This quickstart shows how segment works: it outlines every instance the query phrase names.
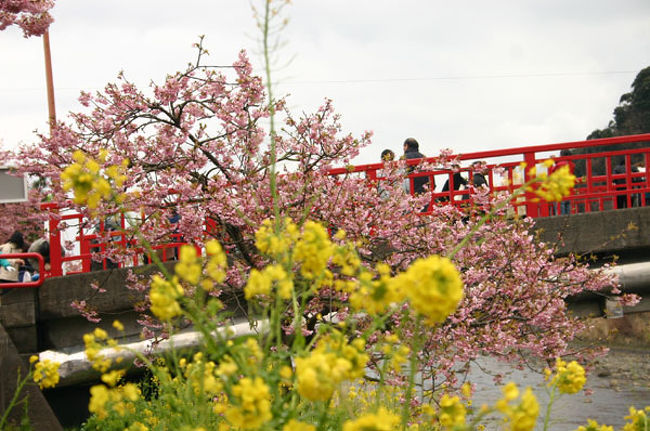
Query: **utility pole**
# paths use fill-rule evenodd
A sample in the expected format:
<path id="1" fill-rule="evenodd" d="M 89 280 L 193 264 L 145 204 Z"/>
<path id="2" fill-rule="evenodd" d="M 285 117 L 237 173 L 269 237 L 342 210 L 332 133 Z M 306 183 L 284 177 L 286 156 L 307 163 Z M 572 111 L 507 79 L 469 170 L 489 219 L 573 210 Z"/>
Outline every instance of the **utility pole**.
<path id="1" fill-rule="evenodd" d="M 53 78 L 51 57 L 49 37 L 49 30 L 46 30 L 43 36 L 44 56 L 45 60 L 46 82 L 47 88 L 48 108 L 50 131 L 50 135 L 52 134 L 52 130 L 56 123 L 55 103 L 54 96 Z"/>

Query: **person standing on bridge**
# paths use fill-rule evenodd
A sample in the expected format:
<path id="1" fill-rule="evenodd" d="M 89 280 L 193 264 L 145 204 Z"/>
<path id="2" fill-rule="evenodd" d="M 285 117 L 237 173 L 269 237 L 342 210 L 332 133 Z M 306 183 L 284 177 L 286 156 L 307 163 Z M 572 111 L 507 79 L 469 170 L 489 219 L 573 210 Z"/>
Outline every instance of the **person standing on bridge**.
<path id="1" fill-rule="evenodd" d="M 404 181 L 404 188 L 405 192 L 417 196 L 423 194 L 428 190 L 433 191 L 435 186 L 428 176 L 418 176 L 411 179 L 408 176 Z M 407 160 L 414 159 L 422 159 L 426 157 L 423 154 L 419 152 L 419 143 L 413 138 L 407 138 L 404 142 L 403 146 L 404 152 L 403 158 Z M 409 174 L 416 172 L 414 166 L 407 166 L 406 173 Z M 429 202 L 420 212 L 427 212 L 431 203 Z"/>
<path id="2" fill-rule="evenodd" d="M 412 188 L 411 190 L 411 179 L 407 178 L 405 181 L 405 192 L 417 195 L 424 193 L 426 190 L 426 186 L 430 186 L 429 177 L 423 176 L 413 177 Z M 407 138 L 403 143 L 404 154 L 403 158 L 407 160 L 414 159 L 421 159 L 426 157 L 419 152 L 419 143 L 413 138 Z M 408 166 L 406 170 L 407 174 L 413 173 L 415 171 L 413 166 Z M 429 187 L 430 191 L 433 188 Z"/>
<path id="3" fill-rule="evenodd" d="M 19 281 L 19 269 L 25 262 L 21 259 L 6 259 L 10 265 L 0 266 L 0 281 L 9 282 L 15 282 Z M 0 245 L 0 254 L 19 253 L 23 253 L 25 250 L 25 244 L 23 236 L 21 232 L 15 231 L 6 243 Z"/>

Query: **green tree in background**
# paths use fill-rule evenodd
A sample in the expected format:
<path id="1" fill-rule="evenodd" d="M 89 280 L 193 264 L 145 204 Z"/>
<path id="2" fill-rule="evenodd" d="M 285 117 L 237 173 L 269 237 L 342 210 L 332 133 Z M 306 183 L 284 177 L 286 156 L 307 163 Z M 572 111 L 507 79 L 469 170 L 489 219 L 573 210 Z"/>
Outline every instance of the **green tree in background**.
<path id="1" fill-rule="evenodd" d="M 624 94 L 620 97 L 619 104 L 613 111 L 614 118 L 609 123 L 606 128 L 594 130 L 587 136 L 587 140 L 635 134 L 650 133 L 650 65 L 639 72 L 631 85 L 632 91 Z M 650 146 L 650 142 L 637 142 L 626 144 L 577 149 L 573 150 L 575 154 L 585 154 L 597 152 L 621 150 L 626 149 L 644 148 Z M 600 158 L 593 161 L 592 169 L 594 175 L 603 175 L 605 171 L 605 158 Z M 576 166 L 576 176 L 582 176 L 586 174 L 584 161 L 580 161 Z M 611 159 L 614 166 L 622 161 L 615 157 Z M 633 163 L 638 160 L 634 159 Z"/>
<path id="2" fill-rule="evenodd" d="M 593 130 L 586 139 L 592 139 L 634 134 L 646 133 L 650 132 L 650 66 L 640 71 L 631 85 L 632 91 L 622 95 L 619 101 L 619 106 L 614 109 L 614 118 L 609 124 L 607 128 Z"/>

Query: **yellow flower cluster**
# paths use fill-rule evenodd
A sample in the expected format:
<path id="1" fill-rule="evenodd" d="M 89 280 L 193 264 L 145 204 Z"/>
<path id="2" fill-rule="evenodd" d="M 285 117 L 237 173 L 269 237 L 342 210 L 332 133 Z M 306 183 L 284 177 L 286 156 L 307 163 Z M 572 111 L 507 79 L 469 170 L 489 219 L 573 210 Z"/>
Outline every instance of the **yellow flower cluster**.
<path id="1" fill-rule="evenodd" d="M 437 414 L 437 417 L 440 424 L 447 429 L 451 429 L 465 425 L 466 411 L 465 405 L 463 404 L 458 396 L 451 396 L 447 394 L 443 394 L 439 402 L 439 410 Z"/>
<path id="2" fill-rule="evenodd" d="M 95 328 L 93 332 L 91 333 L 84 334 L 83 338 L 85 347 L 85 352 L 87 359 L 91 362 L 94 369 L 104 373 L 110 368 L 112 361 L 101 354 L 101 350 L 106 347 L 117 347 L 117 341 L 108 337 L 107 332 L 100 328 Z"/>
<path id="3" fill-rule="evenodd" d="M 296 243 L 293 252 L 293 260 L 301 264 L 301 274 L 307 279 L 311 280 L 319 277 L 325 272 L 328 263 L 334 252 L 334 245 L 331 241 L 327 231 L 321 224 L 312 221 L 308 221 L 304 223 L 303 233 Z"/>
<path id="4" fill-rule="evenodd" d="M 571 190 L 575 185 L 576 177 L 571 172 L 568 164 L 556 169 L 549 175 L 545 173 L 537 174 L 535 166 L 528 171 L 530 177 L 537 178 L 540 182 L 535 186 L 529 186 L 526 190 L 534 193 L 540 198 L 550 202 L 553 201 L 560 201 L 570 194 Z M 543 161 L 543 165 L 549 168 L 553 166 L 555 162 L 551 159 Z M 525 168 L 526 164 L 522 162 L 522 167 Z"/>
<path id="5" fill-rule="evenodd" d="M 30 358 L 30 363 L 35 363 L 32 377 L 34 382 L 38 384 L 41 389 L 53 387 L 57 385 L 60 379 L 58 371 L 60 363 L 51 361 L 47 359 L 40 361 L 37 355 L 32 355 Z"/>
<path id="6" fill-rule="evenodd" d="M 587 421 L 587 426 L 580 426 L 575 430 L 578 431 L 614 431 L 614 428 L 610 426 L 604 425 L 599 425 L 596 421 L 589 419 Z"/>
<path id="7" fill-rule="evenodd" d="M 626 423 L 623 428 L 623 431 L 645 431 L 650 430 L 650 406 L 646 406 L 645 409 L 639 410 L 635 409 L 634 407 L 630 407 L 629 411 L 629 415 L 625 417 Z"/>
<path id="8" fill-rule="evenodd" d="M 410 350 L 408 346 L 401 344 L 399 338 L 394 334 L 385 337 L 385 342 L 381 348 L 382 352 L 386 355 L 389 367 L 396 373 L 402 371 L 402 365 L 406 363 Z"/>
<path id="9" fill-rule="evenodd" d="M 232 405 L 225 411 L 225 416 L 231 425 L 240 429 L 258 429 L 265 423 L 272 419 L 270 398 L 271 399 L 269 388 L 262 378 L 258 377 L 253 378 L 245 377 L 232 387 Z"/>
<path id="10" fill-rule="evenodd" d="M 126 431 L 149 431 L 149 428 L 144 424 L 138 421 L 134 422 L 129 427 L 124 430 Z"/>
<path id="11" fill-rule="evenodd" d="M 355 310 L 362 311 L 372 316 L 385 312 L 390 306 L 408 299 L 415 310 L 426 317 L 430 324 L 441 322 L 456 309 L 463 296 L 463 285 L 459 272 L 448 258 L 437 256 L 416 260 L 407 271 L 391 278 L 391 267 L 380 262 L 373 271 L 364 268 L 353 244 L 349 243 L 337 246 L 329 239 L 327 230 L 319 223 L 306 221 L 301 235 L 295 224 L 287 217 L 280 232 L 276 233 L 271 220 L 265 220 L 256 234 L 256 244 L 260 251 L 273 257 L 279 264 L 272 264 L 261 270 L 252 269 L 245 290 L 246 298 L 250 299 L 258 295 L 268 296 L 274 293 L 274 285 L 280 298 L 289 299 L 294 286 L 293 273 L 288 273 L 287 264 L 300 263 L 300 272 L 303 277 L 314 282 L 313 290 L 324 284 L 331 284 L 332 274 L 327 267 L 329 262 L 339 267 L 341 275 L 354 278 L 339 278 L 334 283 L 335 288 L 348 294 L 351 307 Z M 341 230 L 334 237 L 344 241 L 345 232 Z"/>
<path id="12" fill-rule="evenodd" d="M 175 267 L 175 273 L 179 278 L 193 285 L 201 285 L 204 290 L 209 291 L 213 289 L 215 283 L 222 283 L 226 277 L 227 261 L 226 256 L 219 242 L 215 240 L 211 240 L 205 243 L 206 251 L 208 258 L 205 269 L 208 277 L 202 277 L 203 273 L 203 259 L 199 256 L 195 247 L 190 245 L 183 245 L 180 250 L 179 257 L 179 262 Z"/>
<path id="13" fill-rule="evenodd" d="M 530 387 L 527 387 L 522 396 L 519 404 L 514 405 L 510 403 L 519 397 L 519 390 L 515 383 L 510 382 L 502 389 L 503 393 L 503 398 L 497 401 L 495 408 L 504 414 L 504 421 L 507 425 L 507 429 L 513 431 L 529 431 L 534 429 L 539 412 L 539 405 L 535 396 Z"/>
<path id="14" fill-rule="evenodd" d="M 152 281 L 149 295 L 151 304 L 150 309 L 161 321 L 168 321 L 181 314 L 181 309 L 177 299 L 183 296 L 184 291 L 178 281 L 177 277 L 173 277 L 171 281 L 166 280 L 158 275 L 154 275 Z"/>
<path id="15" fill-rule="evenodd" d="M 219 242 L 215 240 L 209 240 L 205 245 L 208 261 L 205 269 L 208 276 L 213 283 L 222 283 L 226 278 L 227 260 L 225 252 Z M 205 290 L 211 290 L 212 286 L 206 281 L 210 280 L 203 280 L 202 285 Z"/>
<path id="16" fill-rule="evenodd" d="M 293 281 L 289 274 L 284 269 L 280 264 L 267 265 L 263 270 L 252 269 L 244 289 L 246 299 L 250 299 L 261 294 L 267 296 L 271 294 L 272 287 L 275 283 L 279 297 L 283 299 L 290 299 L 293 291 Z"/>
<path id="17" fill-rule="evenodd" d="M 365 351 L 365 340 L 357 338 L 350 343 L 340 332 L 334 332 L 321 340 L 309 356 L 296 359 L 296 372 L 298 393 L 308 399 L 315 401 L 325 401 L 331 398 L 338 385 L 345 380 L 352 380 L 362 376 L 369 358 Z"/>
<path id="18" fill-rule="evenodd" d="M 321 224 L 311 221 L 305 222 L 302 234 L 296 224 L 292 222 L 290 218 L 286 218 L 278 233 L 270 219 L 265 220 L 255 234 L 257 248 L 277 262 L 260 270 L 252 269 L 245 290 L 246 298 L 250 299 L 256 296 L 268 296 L 275 292 L 281 299 L 291 299 L 294 287 L 293 273 L 288 272 L 296 264 L 300 266 L 299 273 L 306 279 L 312 281 L 311 289 L 316 289 L 325 284 L 331 284 L 332 274 L 327 268 L 328 263 L 335 253 L 337 249 L 330 239 L 327 231 Z"/>
<path id="19" fill-rule="evenodd" d="M 122 416 L 127 412 L 134 413 L 135 409 L 132 403 L 138 400 L 140 396 L 140 391 L 136 385 L 132 383 L 128 383 L 122 386 L 111 388 L 101 385 L 92 386 L 90 390 L 91 397 L 89 403 L 89 412 L 96 414 L 100 418 L 104 418 L 108 415 L 108 411 L 112 410 Z"/>
<path id="20" fill-rule="evenodd" d="M 352 381 L 349 385 L 344 385 L 348 393 L 341 392 L 334 395 L 332 403 L 350 405 L 352 402 L 353 410 L 362 413 L 368 411 L 374 411 L 379 400 L 380 404 L 389 409 L 401 409 L 408 392 L 408 387 L 399 385 L 383 385 L 379 382 L 367 380 L 365 376 Z M 416 388 L 412 388 L 409 395 L 413 398 L 417 396 L 417 392 Z M 435 413 L 432 409 L 431 412 Z"/>
<path id="21" fill-rule="evenodd" d="M 442 322 L 448 316 L 455 311 L 463 297 L 463 284 L 459 272 L 451 261 L 444 257 L 434 255 L 429 257 L 417 259 L 405 272 L 398 275 L 393 279 L 394 289 L 405 293 L 413 309 L 425 317 L 430 324 Z"/>
<path id="22" fill-rule="evenodd" d="M 316 431 L 316 427 L 313 425 L 293 419 L 292 419 L 283 426 L 282 431 Z"/>
<path id="23" fill-rule="evenodd" d="M 356 310 L 362 310 L 372 316 L 382 313 L 388 309 L 392 304 L 401 302 L 404 298 L 403 294 L 403 290 L 398 288 L 399 283 L 395 283 L 391 277 L 390 267 L 383 263 L 381 263 L 376 266 L 378 277 L 373 277 L 372 273 L 366 270 L 361 270 L 358 279 L 358 283 L 349 283 L 345 288 L 349 293 L 349 301 L 352 308 Z"/>
<path id="24" fill-rule="evenodd" d="M 575 361 L 571 361 L 569 364 L 557 357 L 555 367 L 555 372 L 553 375 L 549 369 L 545 370 L 548 379 L 550 378 L 548 385 L 550 387 L 556 387 L 560 393 L 569 394 L 574 394 L 580 391 L 586 382 L 585 371 L 581 365 Z"/>
<path id="25" fill-rule="evenodd" d="M 179 364 L 188 383 L 192 386 L 194 393 L 198 395 L 203 393 L 213 397 L 217 395 L 223 390 L 223 386 L 217 375 L 217 365 L 212 361 L 205 361 L 202 352 L 198 352 L 193 357 L 193 361 L 189 365 L 185 359 L 180 359 Z"/>
<path id="26" fill-rule="evenodd" d="M 370 413 L 363 415 L 356 419 L 344 422 L 343 427 L 343 431 L 391 431 L 398 428 L 400 420 L 399 416 L 382 407 L 380 407 L 376 413 Z"/>
<path id="27" fill-rule="evenodd" d="M 92 209 L 96 208 L 102 199 L 107 200 L 113 196 L 113 192 L 111 182 L 118 188 L 122 187 L 127 178 L 124 172 L 129 163 L 128 159 L 123 160 L 120 166 L 116 165 L 107 166 L 102 174 L 100 164 L 105 163 L 109 153 L 105 150 L 101 150 L 97 161 L 88 156 L 81 150 L 76 150 L 72 157 L 75 162 L 67 167 L 61 174 L 62 186 L 65 191 L 73 190 L 74 196 L 74 202 L 78 204 L 85 204 Z M 123 199 L 123 195 L 115 195 L 118 202 Z"/>
<path id="28" fill-rule="evenodd" d="M 193 285 L 198 285 L 202 274 L 202 259 L 198 254 L 195 247 L 191 245 L 184 245 L 180 248 L 179 257 L 179 261 L 175 266 L 175 274 L 181 279 Z"/>
<path id="29" fill-rule="evenodd" d="M 340 267 L 341 274 L 348 276 L 355 276 L 361 266 L 361 260 L 353 244 L 348 242 L 340 246 L 335 248 L 335 250 L 332 262 Z M 340 240 L 344 240 L 346 235 L 344 230 L 340 230 L 336 233 L 335 238 Z"/>
<path id="30" fill-rule="evenodd" d="M 259 251 L 272 257 L 277 261 L 282 262 L 287 262 L 287 253 L 293 246 L 299 237 L 300 233 L 297 225 L 292 222 L 290 218 L 285 218 L 282 231 L 276 234 L 274 229 L 273 222 L 269 219 L 264 220 L 261 227 L 256 232 L 255 237 L 256 241 L 255 244 Z"/>

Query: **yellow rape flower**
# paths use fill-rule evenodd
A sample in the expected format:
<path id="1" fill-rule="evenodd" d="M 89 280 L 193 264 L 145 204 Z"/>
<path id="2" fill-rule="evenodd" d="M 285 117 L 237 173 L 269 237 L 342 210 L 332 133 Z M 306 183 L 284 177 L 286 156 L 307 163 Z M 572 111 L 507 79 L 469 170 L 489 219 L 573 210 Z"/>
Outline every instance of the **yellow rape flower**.
<path id="1" fill-rule="evenodd" d="M 448 394 L 444 394 L 441 398 L 439 403 L 440 407 L 438 414 L 438 419 L 441 425 L 447 428 L 451 429 L 457 426 L 461 426 L 465 424 L 466 411 L 465 407 L 460 400 L 458 396 L 449 396 Z"/>
<path id="2" fill-rule="evenodd" d="M 534 193 L 541 198 L 547 201 L 561 201 L 562 199 L 570 194 L 571 190 L 575 185 L 576 176 L 571 173 L 568 165 L 564 165 L 557 169 L 547 176 L 543 176 L 541 182 L 537 187 L 533 189 Z"/>
<path id="3" fill-rule="evenodd" d="M 298 227 L 292 222 L 290 218 L 286 218 L 281 232 L 276 234 L 273 222 L 269 219 L 264 220 L 255 235 L 256 243 L 256 247 L 263 253 L 273 257 L 280 261 L 284 261 L 283 257 L 292 247 L 299 235 Z"/>
<path id="4" fill-rule="evenodd" d="M 149 429 L 147 426 L 142 423 L 138 421 L 132 423 L 129 427 L 124 430 L 126 431 L 148 431 Z"/>
<path id="5" fill-rule="evenodd" d="M 105 373 L 101 376 L 101 380 L 109 386 L 113 387 L 114 386 L 115 386 L 125 373 L 125 370 L 112 370 L 112 371 Z"/>
<path id="6" fill-rule="evenodd" d="M 266 266 L 262 271 L 256 269 L 252 269 L 244 289 L 246 299 L 250 299 L 256 296 L 261 295 L 269 296 L 271 294 L 272 286 L 276 284 L 278 296 L 283 299 L 290 299 L 293 291 L 293 281 L 281 265 L 274 264 Z"/>
<path id="7" fill-rule="evenodd" d="M 638 410 L 633 407 L 629 407 L 629 415 L 625 417 L 626 422 L 623 428 L 623 431 L 646 431 L 650 429 L 650 406 L 646 406 L 645 409 Z"/>
<path id="8" fill-rule="evenodd" d="M 377 413 L 372 413 L 366 414 L 356 419 L 344 422 L 343 427 L 343 431 L 391 431 L 397 428 L 400 420 L 399 416 L 391 412 L 384 407 L 380 407 Z"/>
<path id="9" fill-rule="evenodd" d="M 504 415 L 504 421 L 509 431 L 530 431 L 534 429 L 539 412 L 539 405 L 535 396 L 529 386 L 521 396 L 520 404 L 511 404 L 519 397 L 519 391 L 515 383 L 509 383 L 502 389 L 503 393 L 503 397 L 496 404 L 495 408 Z"/>
<path id="10" fill-rule="evenodd" d="M 291 419 L 290 421 L 283 426 L 282 431 L 315 431 L 316 427 L 314 425 L 299 421 L 295 419 Z"/>
<path id="11" fill-rule="evenodd" d="M 548 385 L 550 387 L 556 387 L 560 393 L 569 394 L 574 394 L 580 391 L 586 382 L 585 371 L 583 367 L 575 361 L 571 361 L 569 364 L 559 358 L 556 358 L 555 373 L 552 377 Z"/>
<path id="12" fill-rule="evenodd" d="M 259 377 L 252 378 L 244 377 L 232 388 L 233 399 L 231 401 L 231 406 L 226 410 L 225 415 L 226 419 L 235 427 L 243 429 L 255 429 L 259 428 L 265 423 L 272 419 L 271 409 L 270 394 L 269 388 L 263 380 Z"/>
<path id="13" fill-rule="evenodd" d="M 297 241 L 293 250 L 293 260 L 301 264 L 300 272 L 306 279 L 314 279 L 320 277 L 324 272 L 330 259 L 334 252 L 334 245 L 331 241 L 327 231 L 321 224 L 311 221 L 307 221 L 304 225 L 303 233 L 299 240 Z"/>
<path id="14" fill-rule="evenodd" d="M 112 363 L 112 361 L 101 354 L 101 350 L 108 345 L 116 346 L 116 341 L 108 338 L 106 331 L 100 328 L 95 328 L 95 330 L 91 333 L 84 334 L 83 338 L 85 347 L 85 352 L 87 359 L 91 362 L 94 369 L 104 373 L 108 370 Z"/>
<path id="15" fill-rule="evenodd" d="M 205 244 L 208 261 L 206 265 L 206 273 L 215 283 L 222 283 L 225 279 L 226 276 L 227 262 L 226 254 L 218 241 L 214 240 L 210 240 Z"/>
<path id="16" fill-rule="evenodd" d="M 115 320 L 112 325 L 114 328 L 121 332 L 124 331 L 124 326 L 120 321 L 116 320 Z"/>
<path id="17" fill-rule="evenodd" d="M 405 272 L 398 275 L 391 280 L 395 284 L 394 289 L 405 292 L 413 309 L 425 317 L 430 324 L 434 324 L 444 321 L 449 315 L 455 311 L 463 297 L 463 284 L 459 272 L 451 261 L 444 257 L 434 255 L 426 258 L 417 259 Z"/>
<path id="18" fill-rule="evenodd" d="M 221 382 L 217 377 L 218 371 L 216 364 L 212 361 L 204 361 L 202 353 L 200 352 L 194 355 L 192 363 L 188 364 L 184 367 L 184 374 L 187 380 L 197 395 L 202 392 L 213 396 L 221 392 L 223 389 Z"/>
<path id="19" fill-rule="evenodd" d="M 237 372 L 238 368 L 237 364 L 233 360 L 231 357 L 226 355 L 222 359 L 216 371 L 217 375 L 222 376 L 230 376 Z"/>
<path id="20" fill-rule="evenodd" d="M 184 245 L 180 247 L 179 261 L 175 266 L 175 273 L 179 278 L 188 282 L 193 285 L 198 285 L 202 271 L 202 261 L 197 252 L 194 246 L 188 245 Z"/>
<path id="21" fill-rule="evenodd" d="M 88 408 L 90 413 L 94 413 L 96 415 L 101 419 L 107 416 L 106 404 L 108 403 L 109 399 L 109 392 L 107 387 L 103 385 L 96 385 L 91 387 L 90 391 L 90 395 L 91 395 Z"/>
<path id="22" fill-rule="evenodd" d="M 352 380 L 362 376 L 369 357 L 365 352 L 365 340 L 357 339 L 349 343 L 341 333 L 335 332 L 323 338 L 309 356 L 296 359 L 296 375 L 298 392 L 306 398 L 315 401 L 325 401 L 330 399 L 338 385 L 345 380 Z"/>
<path id="23" fill-rule="evenodd" d="M 398 288 L 399 284 L 394 283 L 390 275 L 390 267 L 385 264 L 378 264 L 376 268 L 379 278 L 375 280 L 370 272 L 363 270 L 358 278 L 358 283 L 352 285 L 349 297 L 350 305 L 356 310 L 361 310 L 372 316 L 382 313 L 390 306 L 403 300 L 403 290 Z"/>
<path id="24" fill-rule="evenodd" d="M 96 208 L 101 200 L 109 200 L 116 197 L 120 196 L 112 191 L 111 180 L 116 187 L 120 188 L 126 180 L 126 176 L 123 173 L 125 169 L 125 164 L 108 166 L 102 175 L 100 164 L 92 158 L 84 154 L 80 149 L 74 152 L 72 157 L 75 162 L 65 168 L 61 175 L 62 186 L 65 191 L 73 190 L 75 203 L 85 205 L 92 209 Z M 99 161 L 104 164 L 106 151 L 100 153 Z"/>
<path id="25" fill-rule="evenodd" d="M 41 389 L 53 387 L 59 382 L 60 378 L 58 371 L 60 363 L 51 361 L 47 359 L 45 359 L 35 363 L 33 373 L 33 381 L 38 384 Z"/>
<path id="26" fill-rule="evenodd" d="M 580 426 L 575 430 L 578 431 L 614 431 L 614 428 L 610 426 L 604 425 L 599 425 L 596 421 L 589 419 L 587 421 L 587 426 Z"/>
<path id="27" fill-rule="evenodd" d="M 154 275 L 152 281 L 149 295 L 151 304 L 150 310 L 160 319 L 164 321 L 168 321 L 181 314 L 181 309 L 177 299 L 183 295 L 183 290 L 175 276 L 171 282 L 164 279 L 157 275 Z"/>

